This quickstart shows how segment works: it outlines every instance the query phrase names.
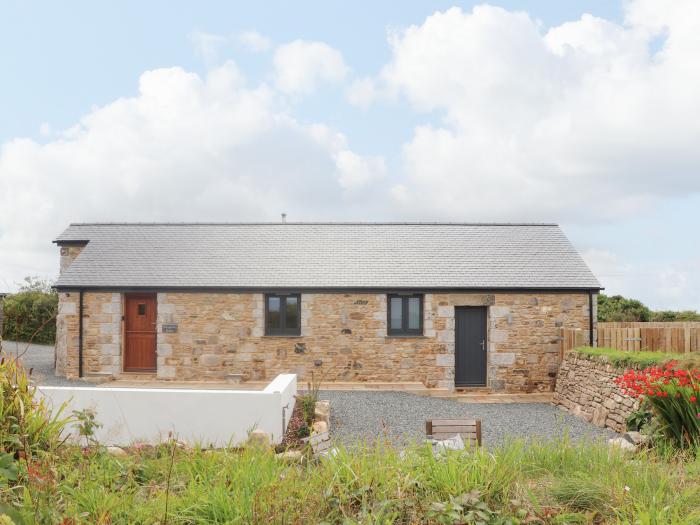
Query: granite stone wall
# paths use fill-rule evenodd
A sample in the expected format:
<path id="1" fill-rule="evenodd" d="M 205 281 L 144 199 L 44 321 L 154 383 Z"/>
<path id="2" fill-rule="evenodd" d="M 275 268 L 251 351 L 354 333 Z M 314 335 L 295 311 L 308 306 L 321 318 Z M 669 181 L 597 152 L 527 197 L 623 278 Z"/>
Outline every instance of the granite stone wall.
<path id="1" fill-rule="evenodd" d="M 301 303 L 301 335 L 297 337 L 264 336 L 264 295 L 259 293 L 158 293 L 157 378 L 172 380 L 268 380 L 283 372 L 297 373 L 302 383 L 315 371 L 329 381 L 392 382 L 418 382 L 430 388 L 454 389 L 454 310 L 456 306 L 488 306 L 488 374 L 486 391 L 524 392 L 553 390 L 559 365 L 560 327 L 588 329 L 588 296 L 584 293 L 517 293 L 467 294 L 427 293 L 424 297 L 424 334 L 420 337 L 387 337 L 387 299 L 385 294 L 303 293 Z M 122 294 L 86 292 L 84 299 L 84 366 L 86 375 L 120 375 L 122 359 Z M 57 343 L 58 373 L 66 376 L 77 375 L 78 292 L 60 293 Z"/>
<path id="2" fill-rule="evenodd" d="M 627 368 L 619 368 L 609 363 L 604 357 L 588 356 L 572 351 L 566 353 L 560 368 L 555 391 L 554 404 L 600 427 L 607 427 L 619 432 L 626 431 L 626 418 L 639 408 L 639 401 L 621 392 L 619 386 L 613 382 L 615 378 L 624 374 Z"/>
<path id="3" fill-rule="evenodd" d="M 60 247 L 60 269 L 59 273 L 62 274 L 70 266 L 80 253 L 84 247 L 84 245 L 66 245 Z"/>

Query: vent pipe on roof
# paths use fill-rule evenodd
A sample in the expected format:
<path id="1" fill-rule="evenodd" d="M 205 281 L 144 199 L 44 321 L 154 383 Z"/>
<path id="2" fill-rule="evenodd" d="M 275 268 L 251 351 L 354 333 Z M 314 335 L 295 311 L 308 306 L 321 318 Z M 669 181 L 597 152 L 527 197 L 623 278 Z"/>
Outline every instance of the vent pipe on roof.
<path id="1" fill-rule="evenodd" d="M 281 217 L 282 223 L 286 223 L 286 219 L 287 215 L 286 213 L 281 213 Z"/>

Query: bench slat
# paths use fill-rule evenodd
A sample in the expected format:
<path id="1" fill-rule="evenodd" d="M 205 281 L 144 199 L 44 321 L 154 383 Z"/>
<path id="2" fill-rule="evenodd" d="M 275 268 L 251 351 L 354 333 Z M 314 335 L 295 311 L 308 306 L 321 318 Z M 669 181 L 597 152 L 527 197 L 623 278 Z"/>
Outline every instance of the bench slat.
<path id="1" fill-rule="evenodd" d="M 446 426 L 442 425 L 438 426 L 433 424 L 432 431 L 434 433 L 443 433 L 447 432 L 460 433 L 477 433 L 477 426 Z"/>
<path id="2" fill-rule="evenodd" d="M 460 425 L 477 426 L 477 420 L 459 419 L 433 419 L 432 422 L 433 426 L 444 425 Z"/>
<path id="3" fill-rule="evenodd" d="M 466 436 L 460 435 L 461 440 L 466 443 L 468 442 L 474 444 L 479 445 L 480 443 L 479 439 L 475 436 Z M 432 439 L 440 441 L 454 438 L 456 436 L 453 434 L 439 434 L 431 436 Z"/>

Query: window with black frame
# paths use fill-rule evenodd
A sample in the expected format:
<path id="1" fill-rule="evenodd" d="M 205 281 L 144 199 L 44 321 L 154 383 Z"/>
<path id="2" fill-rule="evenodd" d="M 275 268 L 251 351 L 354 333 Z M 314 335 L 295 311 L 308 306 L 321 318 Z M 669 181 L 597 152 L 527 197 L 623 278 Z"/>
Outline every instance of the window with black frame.
<path id="1" fill-rule="evenodd" d="M 300 294 L 267 294 L 265 297 L 265 334 L 282 336 L 286 335 L 291 336 L 296 336 L 300 335 L 300 319 L 301 315 L 300 306 Z"/>
<path id="2" fill-rule="evenodd" d="M 423 334 L 423 296 L 420 294 L 389 294 L 387 297 L 388 303 L 387 308 L 388 312 L 388 335 L 393 336 L 419 336 Z"/>

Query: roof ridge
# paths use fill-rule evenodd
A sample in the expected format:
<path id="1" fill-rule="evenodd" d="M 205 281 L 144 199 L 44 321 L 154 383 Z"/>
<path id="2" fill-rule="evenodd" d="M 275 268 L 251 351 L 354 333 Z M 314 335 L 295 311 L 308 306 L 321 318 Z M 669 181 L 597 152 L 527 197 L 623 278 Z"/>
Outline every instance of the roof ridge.
<path id="1" fill-rule="evenodd" d="M 307 222 L 295 221 L 282 222 L 278 221 L 254 221 L 252 222 L 96 222 L 70 223 L 70 227 L 77 226 L 261 226 L 284 225 L 325 225 L 334 226 L 338 225 L 373 226 L 389 225 L 394 226 L 437 226 L 441 225 L 454 226 L 558 226 L 558 223 L 526 222 L 461 222 L 439 221 L 432 222 L 426 221 L 337 221 L 311 221 Z"/>

